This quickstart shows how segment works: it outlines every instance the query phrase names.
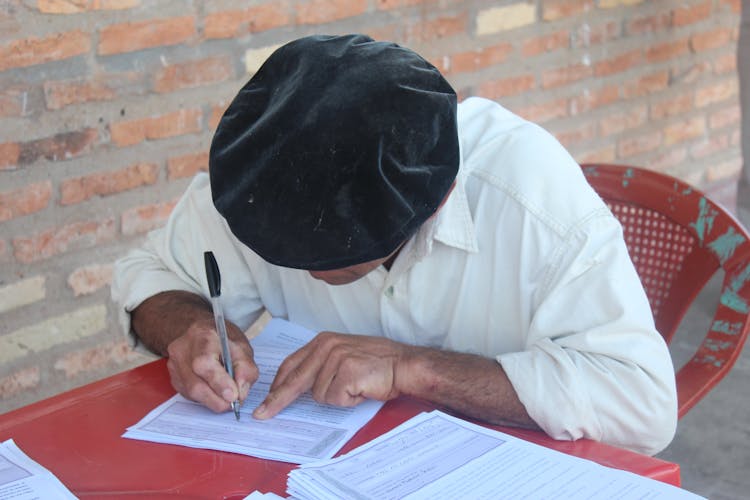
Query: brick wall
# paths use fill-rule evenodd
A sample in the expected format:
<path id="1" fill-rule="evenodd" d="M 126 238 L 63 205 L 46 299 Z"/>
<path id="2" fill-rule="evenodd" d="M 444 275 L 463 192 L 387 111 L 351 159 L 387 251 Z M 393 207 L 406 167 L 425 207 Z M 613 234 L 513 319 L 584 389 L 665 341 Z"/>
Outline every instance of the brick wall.
<path id="1" fill-rule="evenodd" d="M 550 129 L 580 161 L 632 162 L 677 175 L 730 204 L 740 165 L 735 49 L 739 14 L 739 0 L 216 0 L 0 0 L 0 412 L 14 408 L 145 361 L 128 349 L 116 328 L 109 290 L 114 259 L 142 241 L 146 232 L 162 224 L 193 173 L 206 168 L 211 135 L 225 106 L 272 49 L 289 40 L 305 34 L 362 32 L 412 47 L 441 69 L 462 96 L 483 95 Z"/>

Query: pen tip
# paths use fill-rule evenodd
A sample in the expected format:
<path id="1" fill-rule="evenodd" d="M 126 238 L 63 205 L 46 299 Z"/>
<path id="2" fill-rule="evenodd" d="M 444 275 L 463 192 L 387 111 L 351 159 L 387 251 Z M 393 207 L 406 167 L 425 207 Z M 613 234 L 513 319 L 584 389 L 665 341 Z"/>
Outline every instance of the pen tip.
<path id="1" fill-rule="evenodd" d="M 236 420 L 239 421 L 240 419 L 239 403 L 236 401 L 235 401 L 231 404 Z"/>

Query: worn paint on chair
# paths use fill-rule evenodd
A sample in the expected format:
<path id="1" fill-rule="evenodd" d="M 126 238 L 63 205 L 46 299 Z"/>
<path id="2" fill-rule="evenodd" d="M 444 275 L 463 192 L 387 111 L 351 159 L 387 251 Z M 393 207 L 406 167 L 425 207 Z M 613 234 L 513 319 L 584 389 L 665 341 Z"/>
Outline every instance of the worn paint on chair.
<path id="1" fill-rule="evenodd" d="M 729 335 L 739 335 L 741 331 L 743 326 L 743 322 L 737 322 L 731 323 L 727 321 L 717 320 L 712 323 L 711 330 L 712 331 Z"/>
<path id="2" fill-rule="evenodd" d="M 699 214 L 695 222 L 690 224 L 695 230 L 700 241 L 703 242 L 707 234 L 711 231 L 717 212 L 710 206 L 705 197 L 701 197 L 699 204 Z"/>
<path id="3" fill-rule="evenodd" d="M 716 253 L 722 264 L 731 258 L 738 246 L 739 246 L 746 241 L 743 235 L 735 231 L 734 227 L 730 226 L 726 232 L 707 245 Z"/>

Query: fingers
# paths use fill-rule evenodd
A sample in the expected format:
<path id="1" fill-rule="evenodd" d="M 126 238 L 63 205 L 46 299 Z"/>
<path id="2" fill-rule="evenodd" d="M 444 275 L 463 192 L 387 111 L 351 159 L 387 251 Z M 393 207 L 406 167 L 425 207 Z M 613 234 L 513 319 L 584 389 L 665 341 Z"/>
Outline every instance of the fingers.
<path id="1" fill-rule="evenodd" d="M 178 392 L 187 398 L 203 404 L 215 412 L 227 411 L 230 407 L 230 403 L 238 399 L 244 400 L 252 384 L 257 380 L 258 370 L 253 361 L 252 349 L 244 335 L 235 326 L 228 323 L 228 329 L 232 329 L 230 340 L 230 349 L 235 377 L 234 381 L 228 374 L 221 359 L 221 349 L 218 337 L 212 324 L 195 325 L 182 336 L 171 343 L 168 348 L 169 359 L 168 364 L 172 384 Z"/>
<path id="2" fill-rule="evenodd" d="M 313 386 L 322 359 L 308 354 L 298 363 L 299 357 L 288 363 L 286 359 L 282 365 L 287 365 L 281 375 L 281 381 L 279 382 L 279 374 L 275 379 L 268 394 L 262 404 L 257 407 L 253 413 L 254 418 L 267 419 L 273 417 Z"/>
<path id="3" fill-rule="evenodd" d="M 315 401 L 341 406 L 353 406 L 368 398 L 386 400 L 398 396 L 395 386 L 395 367 L 399 357 L 399 348 L 395 343 L 369 337 L 322 333 L 306 346 L 289 356 L 280 367 L 265 400 L 252 414 L 258 419 L 271 418 L 290 404 L 303 393 L 311 389 Z"/>
<path id="4" fill-rule="evenodd" d="M 259 374 L 258 369 L 253 359 L 253 352 L 249 342 L 243 333 L 240 339 L 230 339 L 230 352 L 231 352 L 235 382 L 238 388 L 239 399 L 243 401 L 246 399 L 251 386 L 257 381 Z"/>

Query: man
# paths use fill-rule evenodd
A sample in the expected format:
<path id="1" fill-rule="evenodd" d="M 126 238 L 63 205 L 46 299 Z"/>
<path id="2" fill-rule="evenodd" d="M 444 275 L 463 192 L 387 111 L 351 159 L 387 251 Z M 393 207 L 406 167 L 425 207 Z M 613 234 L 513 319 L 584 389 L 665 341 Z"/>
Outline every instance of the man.
<path id="1" fill-rule="evenodd" d="M 146 245 L 118 263 L 113 290 L 125 327 L 151 349 L 167 357 L 173 385 L 181 394 L 222 412 L 237 398 L 244 399 L 257 374 L 251 348 L 242 333 L 264 310 L 322 333 L 281 365 L 267 398 L 252 415 L 269 419 L 308 389 L 319 402 L 351 406 L 367 398 L 385 400 L 407 394 L 488 422 L 540 428 L 557 439 L 590 438 L 652 454 L 669 444 L 676 427 L 676 396 L 673 370 L 665 342 L 655 330 L 646 296 L 626 251 L 619 224 L 586 182 L 578 165 L 549 134 L 489 101 L 472 97 L 457 107 L 454 91 L 434 67 L 410 50 L 360 35 L 339 37 L 315 36 L 294 41 L 276 50 L 240 92 L 219 123 L 210 151 L 210 177 L 199 173 L 177 205 L 165 228 L 150 235 Z M 232 345 L 235 382 L 224 372 L 210 308 L 202 254 L 212 249 L 223 273 L 222 294 Z"/>

